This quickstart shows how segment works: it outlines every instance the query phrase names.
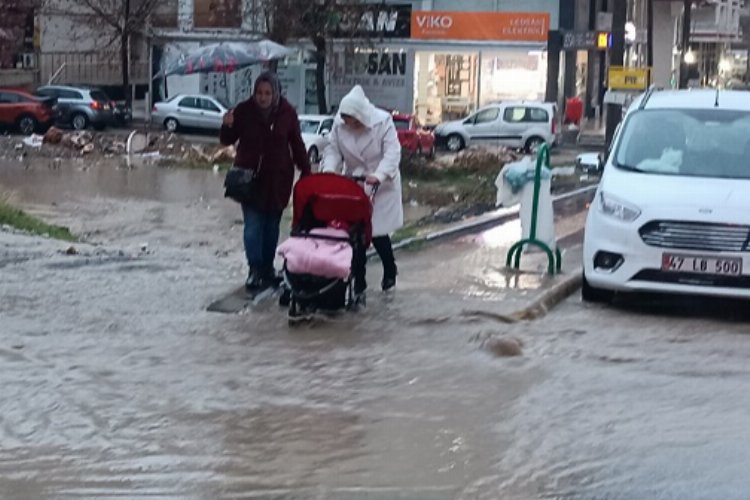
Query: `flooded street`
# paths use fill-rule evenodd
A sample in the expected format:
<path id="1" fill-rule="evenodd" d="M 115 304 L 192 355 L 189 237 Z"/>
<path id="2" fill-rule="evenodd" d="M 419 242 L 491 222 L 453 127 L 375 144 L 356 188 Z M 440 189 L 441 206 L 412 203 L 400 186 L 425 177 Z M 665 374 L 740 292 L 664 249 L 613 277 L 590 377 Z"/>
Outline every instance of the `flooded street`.
<path id="1" fill-rule="evenodd" d="M 285 312 L 270 300 L 235 316 L 206 312 L 207 304 L 244 282 L 238 206 L 222 198 L 221 177 L 204 171 L 69 165 L 59 168 L 0 164 L 0 192 L 9 191 L 13 202 L 86 238 L 68 255 L 69 244 L 0 230 L 0 499 L 111 498 L 208 499 L 212 498 L 420 500 L 475 499 L 746 499 L 745 465 L 750 458 L 750 432 L 747 427 L 750 332 L 742 304 L 677 303 L 656 308 L 637 301 L 609 307 L 583 305 L 576 294 L 548 316 L 535 322 L 508 324 L 502 320 L 539 281 L 533 274 L 510 279 L 503 269 L 506 248 L 519 234 L 517 221 L 486 232 L 399 255 L 399 288 L 393 296 L 379 293 L 379 263 L 368 266 L 371 286 L 367 310 L 290 330 Z M 490 334 L 516 339 L 523 344 L 523 356 L 498 358 L 480 347 Z"/>

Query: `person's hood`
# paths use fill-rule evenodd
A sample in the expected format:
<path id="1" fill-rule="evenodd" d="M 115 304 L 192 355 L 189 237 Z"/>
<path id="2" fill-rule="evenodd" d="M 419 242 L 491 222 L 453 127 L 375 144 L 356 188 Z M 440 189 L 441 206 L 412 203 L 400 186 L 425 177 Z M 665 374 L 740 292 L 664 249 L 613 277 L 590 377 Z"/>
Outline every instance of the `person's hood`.
<path id="1" fill-rule="evenodd" d="M 342 98 L 339 105 L 337 118 L 341 120 L 341 115 L 349 115 L 356 119 L 369 128 L 387 119 L 388 113 L 374 106 L 367 97 L 360 85 L 355 85 L 349 93 Z"/>

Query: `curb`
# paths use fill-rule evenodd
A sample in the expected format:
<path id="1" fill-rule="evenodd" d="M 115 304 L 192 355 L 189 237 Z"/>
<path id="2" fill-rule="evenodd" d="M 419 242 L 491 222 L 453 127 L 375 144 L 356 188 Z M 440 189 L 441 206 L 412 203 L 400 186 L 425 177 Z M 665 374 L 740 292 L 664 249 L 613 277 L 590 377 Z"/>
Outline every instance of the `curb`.
<path id="1" fill-rule="evenodd" d="M 501 208 L 489 213 L 470 218 L 453 226 L 425 235 L 404 239 L 393 245 L 393 250 L 397 251 L 418 243 L 427 243 L 455 237 L 491 228 L 504 223 L 518 218 L 520 213 L 520 207 L 518 205 L 508 208 Z M 553 203 L 563 201 L 590 193 L 596 190 L 597 185 L 594 185 L 585 187 L 566 193 L 552 197 Z M 377 254 L 374 250 L 370 249 L 367 254 L 368 259 Z"/>
<path id="2" fill-rule="evenodd" d="M 528 321 L 538 319 L 544 316 L 554 307 L 577 291 L 582 285 L 582 267 L 576 267 L 571 273 L 566 275 L 563 279 L 545 291 L 526 307 L 510 315 L 510 317 L 518 321 Z"/>

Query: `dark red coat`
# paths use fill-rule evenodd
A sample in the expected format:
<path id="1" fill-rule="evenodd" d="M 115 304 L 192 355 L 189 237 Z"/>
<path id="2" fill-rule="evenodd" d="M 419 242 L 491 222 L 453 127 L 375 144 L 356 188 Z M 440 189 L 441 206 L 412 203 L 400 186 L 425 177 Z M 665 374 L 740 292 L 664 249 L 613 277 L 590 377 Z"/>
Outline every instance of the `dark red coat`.
<path id="1" fill-rule="evenodd" d="M 221 144 L 228 145 L 238 143 L 234 166 L 241 168 L 255 169 L 259 167 L 257 200 L 251 204 L 259 210 L 280 211 L 287 206 L 293 185 L 295 164 L 303 176 L 309 174 L 311 169 L 306 149 L 301 136 L 299 121 L 295 109 L 282 97 L 274 114 L 266 121 L 260 110 L 252 99 L 241 102 L 234 109 L 234 123 L 232 127 L 222 126 L 220 133 Z"/>

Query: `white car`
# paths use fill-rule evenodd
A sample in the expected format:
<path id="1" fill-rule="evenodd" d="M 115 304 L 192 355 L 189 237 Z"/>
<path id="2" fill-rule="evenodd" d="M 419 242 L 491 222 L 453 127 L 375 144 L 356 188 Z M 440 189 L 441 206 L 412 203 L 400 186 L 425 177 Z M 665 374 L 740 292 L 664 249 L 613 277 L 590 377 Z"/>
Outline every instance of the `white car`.
<path id="1" fill-rule="evenodd" d="M 160 123 L 168 132 L 175 132 L 181 128 L 206 129 L 218 131 L 221 127 L 223 117 L 229 108 L 218 99 L 212 96 L 198 94 L 194 95 L 178 94 L 165 101 L 155 103 L 152 109 L 152 119 L 154 123 Z"/>
<path id="2" fill-rule="evenodd" d="M 320 161 L 323 151 L 328 143 L 328 135 L 333 127 L 334 117 L 326 115 L 300 115 L 299 119 L 302 136 L 311 164 L 316 164 Z"/>
<path id="3" fill-rule="evenodd" d="M 464 119 L 446 122 L 437 126 L 434 131 L 437 145 L 446 147 L 450 151 L 458 151 L 472 144 L 483 144 L 500 145 L 532 151 L 543 143 L 554 145 L 557 141 L 557 118 L 556 105 L 551 103 L 524 101 L 502 102 L 485 106 Z"/>
<path id="4" fill-rule="evenodd" d="M 588 214 L 585 229 L 583 259 L 584 277 L 582 295 L 585 301 L 610 301 L 616 292 L 646 291 L 750 298 L 750 101 L 746 92 L 706 90 L 649 92 L 634 101 L 616 134 L 595 197 Z"/>

